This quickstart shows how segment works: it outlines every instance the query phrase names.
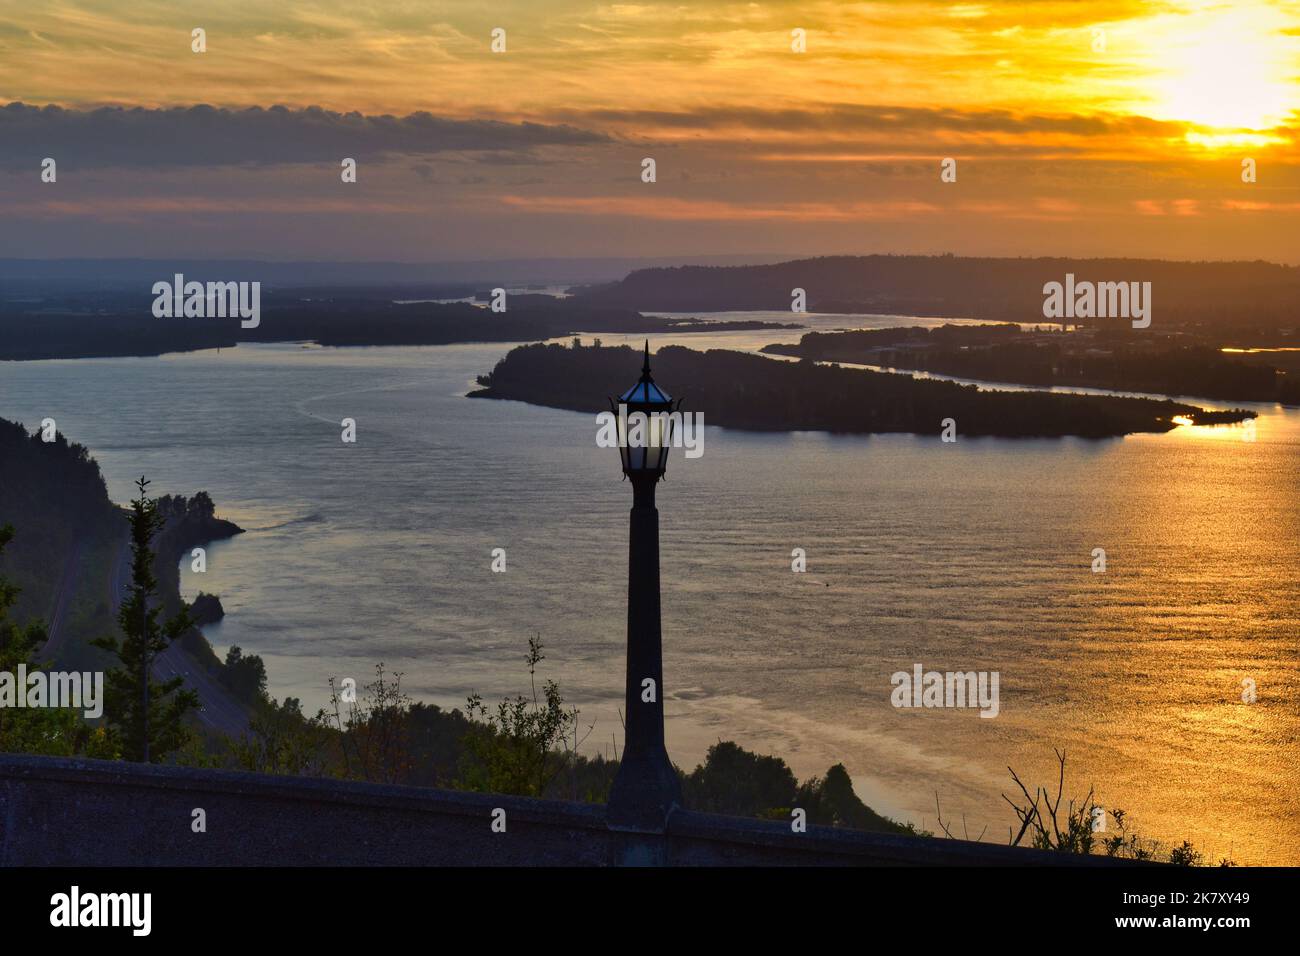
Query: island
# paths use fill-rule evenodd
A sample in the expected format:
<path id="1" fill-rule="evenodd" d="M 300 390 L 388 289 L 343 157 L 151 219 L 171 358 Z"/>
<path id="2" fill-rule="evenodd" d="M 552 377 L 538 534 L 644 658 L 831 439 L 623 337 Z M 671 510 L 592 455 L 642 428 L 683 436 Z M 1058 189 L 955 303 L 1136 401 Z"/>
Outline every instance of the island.
<path id="1" fill-rule="evenodd" d="M 957 435 L 1017 438 L 1077 436 L 1098 439 L 1142 432 L 1167 432 L 1182 423 L 1222 424 L 1255 418 L 1253 411 L 1214 412 L 1192 405 L 1167 400 L 1027 391 L 991 391 L 968 385 L 807 361 L 789 362 L 728 350 L 699 351 L 671 345 L 658 351 L 652 360 L 655 379 L 673 396 L 685 399 L 687 411 L 702 412 L 707 424 L 756 431 L 820 431 L 855 434 L 900 433 L 939 435 L 945 419 L 954 419 Z M 575 347 L 535 344 L 513 348 L 489 374 L 481 376 L 469 397 L 516 400 L 544 406 L 592 413 L 609 409 L 607 397 L 621 394 L 639 375 L 643 354 L 629 347 Z"/>
<path id="2" fill-rule="evenodd" d="M 1082 387 L 1163 395 L 1195 395 L 1213 399 L 1300 404 L 1300 376 L 1292 376 L 1268 363 L 1243 360 L 1183 333 L 1160 333 L 1086 328 L 1068 332 L 1056 327 L 1023 328 L 1017 324 L 946 325 L 936 328 L 907 327 L 805 334 L 797 344 L 772 344 L 761 349 L 765 353 L 814 360 L 923 371 L 977 380 L 1045 387 Z"/>

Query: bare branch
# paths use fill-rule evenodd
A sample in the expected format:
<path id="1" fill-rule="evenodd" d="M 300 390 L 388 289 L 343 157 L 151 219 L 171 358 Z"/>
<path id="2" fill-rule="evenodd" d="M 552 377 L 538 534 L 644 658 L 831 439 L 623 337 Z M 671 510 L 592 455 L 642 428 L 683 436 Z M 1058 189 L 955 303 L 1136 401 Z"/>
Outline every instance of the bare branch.
<path id="1" fill-rule="evenodd" d="M 939 802 L 939 795 L 937 789 L 935 793 L 936 801 L 936 809 L 938 817 L 938 824 L 939 826 L 949 838 L 954 838 L 948 826 L 943 822 Z"/>

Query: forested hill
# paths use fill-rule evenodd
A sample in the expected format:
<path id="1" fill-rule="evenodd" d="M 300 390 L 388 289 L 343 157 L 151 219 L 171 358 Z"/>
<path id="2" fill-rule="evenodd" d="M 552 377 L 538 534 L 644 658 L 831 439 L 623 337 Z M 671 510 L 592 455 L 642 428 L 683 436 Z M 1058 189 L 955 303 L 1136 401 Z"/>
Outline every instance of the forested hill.
<path id="1" fill-rule="evenodd" d="M 54 662 L 82 667 L 103 659 L 87 642 L 116 630 L 116 610 L 113 603 L 114 569 L 124 558 L 128 524 L 123 510 L 109 499 L 101 470 L 86 448 L 57 433 L 51 442 L 44 442 L 39 431 L 28 433 L 23 425 L 0 418 L 0 527 L 11 524 L 15 535 L 0 557 L 0 578 L 22 589 L 10 617 L 21 625 L 37 619 L 45 623 L 51 639 L 43 651 Z M 216 517 L 210 496 L 201 491 L 190 498 L 165 494 L 156 501 L 165 526 L 154 542 L 161 597 L 169 614 L 180 606 L 177 562 L 190 547 L 239 534 L 238 526 Z M 198 631 L 186 636 L 186 648 L 198 659 L 210 664 L 216 662 Z"/>
<path id="2" fill-rule="evenodd" d="M 1294 324 L 1300 301 L 1300 268 L 1261 262 L 1180 262 L 1133 259 L 998 258 L 942 256 L 874 255 L 812 258 L 768 265 L 714 267 L 690 266 L 637 270 L 621 281 L 584 290 L 578 298 L 582 304 L 650 311 L 791 310 L 792 289 L 805 289 L 809 312 L 852 312 L 980 318 L 1030 322 L 1042 319 L 1043 285 L 1052 281 L 1063 282 L 1069 272 L 1079 281 L 1151 282 L 1155 322 L 1210 322 L 1226 326 Z"/>
<path id="3" fill-rule="evenodd" d="M 82 445 L 68 442 L 61 433 L 49 442 L 42 441 L 39 431 L 29 434 L 21 424 L 0 418 L 0 526 L 12 525 L 16 534 L 0 560 L 0 576 L 22 589 L 12 617 L 21 623 L 36 617 L 50 624 L 62 613 L 64 626 L 86 629 L 87 635 L 96 623 L 109 624 L 108 594 L 77 585 L 87 569 L 105 560 L 123 533 L 125 523 L 121 513 L 110 500 L 98 465 Z M 65 601 L 60 607 L 57 597 L 66 578 Z"/>
<path id="4" fill-rule="evenodd" d="M 355 291 L 335 297 L 267 291 L 256 327 L 242 328 L 241 318 L 154 317 L 144 288 L 42 297 L 36 302 L 0 300 L 0 361 L 107 356 L 142 356 L 235 346 L 239 343 L 314 341 L 326 346 L 411 346 L 474 342 L 508 342 L 540 340 L 580 332 L 650 334 L 781 327 L 773 323 L 735 322 L 726 325 L 644 316 L 630 310 L 580 306 L 548 295 L 511 294 L 506 312 L 498 313 L 466 303 L 392 302 L 384 291 Z"/>

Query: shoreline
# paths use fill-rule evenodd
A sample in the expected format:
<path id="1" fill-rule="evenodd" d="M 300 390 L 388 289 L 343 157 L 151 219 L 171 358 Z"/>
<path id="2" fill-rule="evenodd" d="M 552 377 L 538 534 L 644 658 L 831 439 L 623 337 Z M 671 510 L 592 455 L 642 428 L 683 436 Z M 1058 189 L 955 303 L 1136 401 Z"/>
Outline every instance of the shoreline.
<path id="1" fill-rule="evenodd" d="M 1182 403 L 1195 402 L 1208 411 L 1227 405 L 1300 412 L 1300 406 L 1278 402 L 1224 399 L 1192 393 L 1180 394 L 1126 390 L 1089 386 L 1057 385 L 1050 386 L 966 377 L 924 370 L 832 360 L 817 363 L 913 378 L 922 381 L 933 381 L 976 386 L 985 391 L 1147 399 Z M 478 346 L 498 346 L 508 349 L 534 344 L 562 344 L 571 338 L 566 335 L 547 339 L 481 340 L 419 344 L 380 343 L 369 345 L 345 344 L 323 344 L 311 339 L 295 339 L 238 342 L 230 346 L 200 345 L 190 348 L 146 354 L 104 354 L 13 359 L 0 357 L 0 363 L 31 365 L 43 363 L 88 362 L 127 359 L 155 359 L 196 356 L 206 352 L 218 353 L 223 349 L 266 349 L 296 346 L 308 350 L 336 350 L 343 352 L 355 350 L 388 348 L 406 350 Z M 757 355 L 777 362 L 798 362 L 800 357 L 776 351 L 766 352 L 765 347 L 750 349 L 738 347 L 725 350 Z M 710 325 L 688 331 L 680 329 L 667 335 L 706 334 L 720 329 Z M 485 389 L 474 389 L 461 397 L 498 398 L 502 396 L 481 394 Z M 606 336 L 638 335 L 641 333 L 612 333 L 605 331 Z M 581 338 L 591 337 L 593 333 L 583 332 Z M 721 331 L 748 331 L 740 329 L 721 329 Z M 675 343 L 664 342 L 662 348 Z M 541 405 L 537 407 L 563 407 Z"/>

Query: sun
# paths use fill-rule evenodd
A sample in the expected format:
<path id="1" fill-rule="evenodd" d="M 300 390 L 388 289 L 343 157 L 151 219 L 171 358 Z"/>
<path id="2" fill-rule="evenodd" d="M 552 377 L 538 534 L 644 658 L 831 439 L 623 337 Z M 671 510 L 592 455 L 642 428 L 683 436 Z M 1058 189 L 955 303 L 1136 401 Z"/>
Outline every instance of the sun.
<path id="1" fill-rule="evenodd" d="M 1235 140 L 1251 140 L 1285 122 L 1289 114 L 1300 107 L 1294 76 L 1300 72 L 1300 38 L 1295 21 L 1276 7 L 1261 3 L 1206 4 L 1148 21 L 1146 51 L 1148 112 L 1153 118 L 1185 122 L 1203 128 L 1188 135 L 1206 145 L 1226 145 Z"/>

